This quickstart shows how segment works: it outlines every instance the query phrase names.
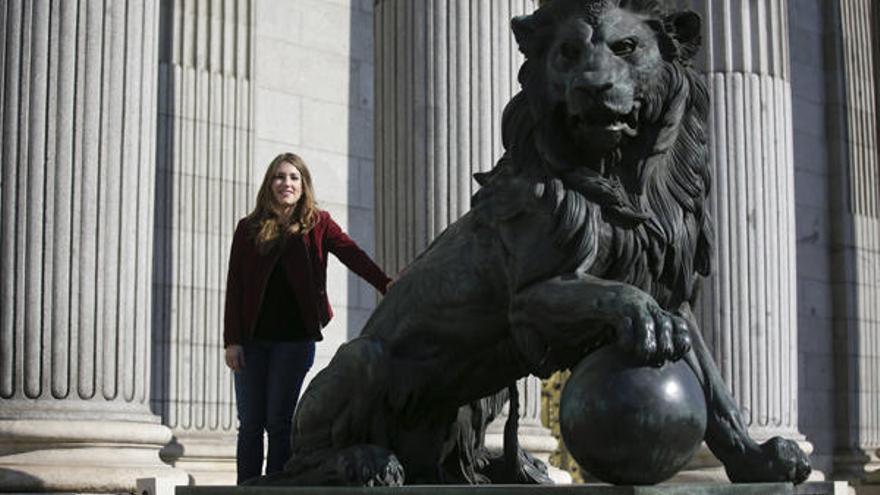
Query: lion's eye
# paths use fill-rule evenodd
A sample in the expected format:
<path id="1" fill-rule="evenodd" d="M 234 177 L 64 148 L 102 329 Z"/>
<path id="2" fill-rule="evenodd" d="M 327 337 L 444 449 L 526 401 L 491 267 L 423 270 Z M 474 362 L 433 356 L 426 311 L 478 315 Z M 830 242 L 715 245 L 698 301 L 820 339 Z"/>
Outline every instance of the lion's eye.
<path id="1" fill-rule="evenodd" d="M 581 52 L 580 47 L 570 42 L 564 42 L 560 47 L 560 52 L 563 57 L 570 60 L 574 60 L 580 57 Z"/>
<path id="2" fill-rule="evenodd" d="M 624 56 L 632 54 L 638 46 L 637 40 L 633 38 L 627 38 L 614 42 L 610 44 L 610 48 L 616 56 Z"/>

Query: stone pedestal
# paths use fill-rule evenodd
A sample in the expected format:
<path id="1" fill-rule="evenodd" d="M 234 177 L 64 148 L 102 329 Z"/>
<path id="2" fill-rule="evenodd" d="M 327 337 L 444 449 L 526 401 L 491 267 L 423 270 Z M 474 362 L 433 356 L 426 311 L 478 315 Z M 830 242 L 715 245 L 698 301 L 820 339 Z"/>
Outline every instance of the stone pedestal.
<path id="1" fill-rule="evenodd" d="M 233 487 L 179 487 L 176 495 L 269 495 L 281 493 L 289 495 L 310 495 L 319 491 L 323 495 L 489 495 L 501 493 L 512 495 L 847 495 L 847 484 L 843 482 L 830 482 L 818 483 L 814 482 L 796 486 L 780 483 L 753 484 L 697 485 L 618 486 L 602 485 L 539 486 L 533 485 L 429 486 L 379 487 L 321 487 L 317 489 L 313 487 L 290 487 L 286 488 L 260 487 L 237 488 Z"/>
<path id="2" fill-rule="evenodd" d="M 157 451 L 172 436 L 150 409 L 150 351 L 155 145 L 155 108 L 158 12 L 155 2 L 35 2 L 12 0 L 4 3 L 0 20 L 6 48 L 0 58 L 2 73 L 0 219 L 0 448 L 0 489 L 10 491 L 133 491 L 137 477 L 158 476 L 186 482 L 186 475 L 161 463 Z"/>
<path id="3" fill-rule="evenodd" d="M 537 6 L 532 0 L 503 0 L 488 2 L 380 0 L 375 5 L 376 67 L 376 127 L 375 192 L 377 217 L 377 256 L 379 263 L 393 273 L 402 269 L 438 234 L 469 209 L 471 196 L 478 188 L 471 174 L 491 169 L 502 153 L 500 126 L 503 107 L 519 88 L 516 73 L 522 60 L 509 28 L 510 18 L 530 12 Z M 519 383 L 522 406 L 520 441 L 525 448 L 545 461 L 558 443 L 540 422 L 540 379 L 528 378 Z M 504 417 L 497 419 L 486 438 L 488 446 L 500 448 Z"/>

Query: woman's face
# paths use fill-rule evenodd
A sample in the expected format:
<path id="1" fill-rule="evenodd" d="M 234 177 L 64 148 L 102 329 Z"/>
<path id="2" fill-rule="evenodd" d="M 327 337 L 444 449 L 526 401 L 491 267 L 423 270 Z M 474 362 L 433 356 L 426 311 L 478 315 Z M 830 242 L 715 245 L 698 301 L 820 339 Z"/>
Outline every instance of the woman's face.
<path id="1" fill-rule="evenodd" d="M 283 162 L 277 168 L 272 181 L 272 191 L 277 202 L 284 207 L 293 207 L 300 200 L 302 193 L 302 179 L 299 171 L 291 164 L 287 162 Z"/>

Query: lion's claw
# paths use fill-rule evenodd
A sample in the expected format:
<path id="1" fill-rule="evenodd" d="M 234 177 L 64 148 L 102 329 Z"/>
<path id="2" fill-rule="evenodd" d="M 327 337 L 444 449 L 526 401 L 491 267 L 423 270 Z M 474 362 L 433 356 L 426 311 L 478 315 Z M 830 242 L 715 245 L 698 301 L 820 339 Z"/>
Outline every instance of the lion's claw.
<path id="1" fill-rule="evenodd" d="M 626 302 L 622 306 L 622 315 L 617 324 L 617 343 L 620 348 L 632 354 L 642 362 L 660 365 L 667 361 L 679 359 L 690 350 L 689 325 L 685 319 L 664 310 L 647 294 L 636 289 L 623 297 Z"/>

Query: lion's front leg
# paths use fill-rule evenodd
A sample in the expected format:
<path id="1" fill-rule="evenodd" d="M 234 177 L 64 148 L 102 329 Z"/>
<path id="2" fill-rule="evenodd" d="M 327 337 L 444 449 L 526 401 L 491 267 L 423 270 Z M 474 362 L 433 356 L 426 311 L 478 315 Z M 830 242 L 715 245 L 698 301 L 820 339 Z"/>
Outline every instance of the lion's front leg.
<path id="1" fill-rule="evenodd" d="M 650 295 L 629 284 L 604 280 L 585 274 L 567 274 L 530 286 L 514 296 L 511 308 L 511 330 L 518 349 L 534 374 L 543 378 L 557 370 L 573 366 L 588 350 L 607 340 L 613 341 L 624 350 L 631 353 L 646 363 L 659 363 L 680 358 L 690 349 L 690 339 L 687 321 L 662 309 Z"/>
<path id="2" fill-rule="evenodd" d="M 723 380 L 710 352 L 697 328 L 695 319 L 688 305 L 684 305 L 679 311 L 680 315 L 689 320 L 693 329 L 693 349 L 685 358 L 696 372 L 706 394 L 708 418 L 705 442 L 715 456 L 722 462 L 731 482 L 788 482 L 799 483 L 806 480 L 811 471 L 808 457 L 794 441 L 775 436 L 761 445 L 751 438 L 736 403 Z"/>

